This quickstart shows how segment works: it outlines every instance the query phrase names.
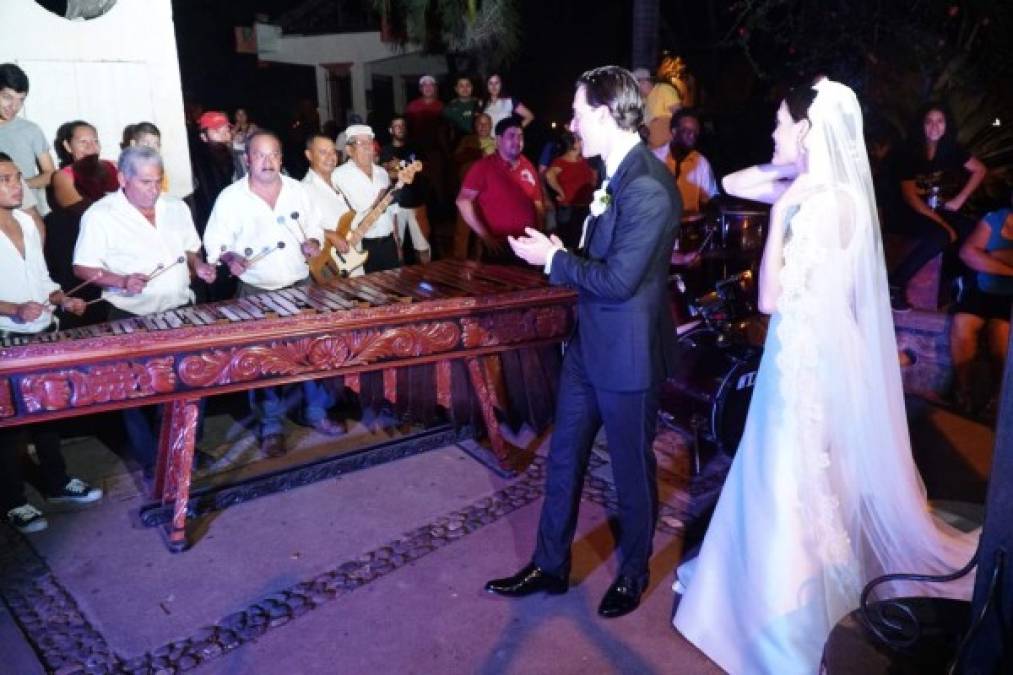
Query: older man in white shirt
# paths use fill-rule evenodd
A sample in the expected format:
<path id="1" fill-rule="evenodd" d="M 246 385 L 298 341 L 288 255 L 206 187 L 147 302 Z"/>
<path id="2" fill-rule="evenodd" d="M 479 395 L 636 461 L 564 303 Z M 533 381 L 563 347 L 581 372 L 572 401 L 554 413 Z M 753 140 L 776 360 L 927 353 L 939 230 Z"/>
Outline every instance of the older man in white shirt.
<path id="1" fill-rule="evenodd" d="M 297 181 L 281 174 L 282 156 L 280 140 L 271 132 L 259 128 L 246 139 L 246 152 L 249 169 L 248 175 L 224 189 L 216 200 L 204 234 L 204 246 L 210 262 L 223 261 L 240 280 L 238 292 L 240 296 L 285 288 L 306 280 L 309 274 L 307 260 L 320 252 L 320 244 L 324 238 L 324 220 L 304 186 Z M 284 434 L 285 397 L 279 386 L 250 391 L 250 406 L 259 419 L 261 448 L 268 456 L 280 456 L 286 453 Z M 344 428 L 326 417 L 331 398 L 320 383 L 308 382 L 302 386 L 305 404 L 302 421 L 324 434 L 336 435 L 344 432 Z"/>
<path id="2" fill-rule="evenodd" d="M 347 150 L 350 160 L 337 168 L 332 175 L 332 184 L 347 200 L 357 214 L 366 214 L 378 199 L 390 186 L 390 179 L 386 170 L 377 165 L 373 131 L 369 126 L 358 124 L 351 126 L 345 131 Z M 363 266 L 366 273 L 390 269 L 400 266 L 399 246 L 395 236 L 393 215 L 396 205 L 390 205 L 374 222 L 362 240 L 362 249 L 370 254 Z"/>
<path id="3" fill-rule="evenodd" d="M 83 214 L 73 259 L 75 275 L 102 288 L 102 298 L 110 304 L 109 320 L 162 312 L 192 303 L 194 299 L 190 286 L 191 273 L 209 283 L 215 280 L 215 267 L 201 260 L 200 243 L 189 208 L 180 200 L 162 193 L 163 163 L 158 151 L 144 146 L 132 146 L 124 150 L 118 161 L 120 190 L 97 201 Z M 157 418 L 155 406 L 128 409 L 123 412 L 124 423 L 134 456 L 146 477 L 152 477 L 157 453 Z"/>
<path id="4" fill-rule="evenodd" d="M 59 309 L 79 314 L 84 312 L 84 300 L 66 296 L 51 278 L 45 264 L 40 233 L 32 219 L 20 209 L 25 192 L 20 171 L 9 155 L 0 152 L 0 268 L 4 274 L 4 281 L 0 286 L 0 336 L 37 334 L 56 326 L 53 313 Z M 41 488 L 49 503 L 65 503 L 88 504 L 102 498 L 102 491 L 67 475 L 65 462 L 60 450 L 60 438 L 54 427 L 46 423 L 31 425 L 28 431 L 35 446 L 40 466 Z M 16 445 L 21 429 L 0 430 L 0 515 L 12 526 L 24 533 L 36 532 L 46 528 L 48 524 L 42 512 L 26 500 L 20 457 Z"/>

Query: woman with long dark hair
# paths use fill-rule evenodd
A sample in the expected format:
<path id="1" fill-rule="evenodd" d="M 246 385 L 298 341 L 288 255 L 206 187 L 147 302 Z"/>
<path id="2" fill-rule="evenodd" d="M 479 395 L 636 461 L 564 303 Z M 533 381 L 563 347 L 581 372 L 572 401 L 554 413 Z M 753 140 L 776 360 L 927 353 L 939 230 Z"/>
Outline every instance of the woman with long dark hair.
<path id="1" fill-rule="evenodd" d="M 905 293 L 908 282 L 928 261 L 968 235 L 974 226 L 976 220 L 961 213 L 961 209 L 985 177 L 986 169 L 983 163 L 964 149 L 956 140 L 957 130 L 952 116 L 942 103 L 932 102 L 922 108 L 916 128 L 912 132 L 907 153 L 903 155 L 899 170 L 904 206 L 891 230 L 914 237 L 918 243 L 889 274 L 891 301 L 894 311 L 906 311 L 910 309 Z"/>
<path id="2" fill-rule="evenodd" d="M 53 176 L 49 201 L 52 210 L 46 217 L 47 235 L 44 246 L 45 258 L 52 277 L 65 291 L 77 286 L 80 280 L 73 273 L 72 258 L 80 227 L 80 220 L 85 210 L 102 197 L 119 189 L 118 172 L 115 164 L 99 157 L 100 146 L 95 126 L 82 120 L 75 120 L 59 126 L 54 144 L 61 167 Z M 103 321 L 107 310 L 100 303 L 88 306 L 83 316 L 67 315 L 63 327 L 73 327 Z M 93 300 L 99 297 L 99 290 L 93 286 L 87 286 L 74 294 L 86 300 Z"/>
<path id="3" fill-rule="evenodd" d="M 483 112 L 491 118 L 493 130 L 501 120 L 514 115 L 520 118 L 522 128 L 527 127 L 534 119 L 534 115 L 525 105 L 515 98 L 505 94 L 502 78 L 498 73 L 493 73 L 486 80 L 487 94 L 483 107 Z"/>

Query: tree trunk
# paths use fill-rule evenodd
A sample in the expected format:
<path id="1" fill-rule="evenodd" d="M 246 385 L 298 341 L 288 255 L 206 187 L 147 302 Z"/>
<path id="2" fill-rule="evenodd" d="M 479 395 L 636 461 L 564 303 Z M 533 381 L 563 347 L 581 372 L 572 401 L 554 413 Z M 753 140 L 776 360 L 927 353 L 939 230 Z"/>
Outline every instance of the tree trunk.
<path id="1" fill-rule="evenodd" d="M 644 67 L 653 73 L 658 65 L 658 48 L 659 0 L 634 0 L 633 5 L 632 36 L 632 55 L 631 64 L 633 68 Z"/>

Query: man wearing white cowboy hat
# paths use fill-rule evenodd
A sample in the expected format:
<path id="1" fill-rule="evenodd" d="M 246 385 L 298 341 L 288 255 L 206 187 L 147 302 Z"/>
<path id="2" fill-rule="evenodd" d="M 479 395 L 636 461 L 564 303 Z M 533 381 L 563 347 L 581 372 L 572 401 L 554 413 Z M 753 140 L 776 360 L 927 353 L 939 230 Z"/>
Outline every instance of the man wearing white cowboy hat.
<path id="1" fill-rule="evenodd" d="M 345 150 L 350 160 L 334 170 L 331 180 L 335 188 L 348 202 L 352 210 L 359 214 L 368 212 L 381 194 L 390 186 L 390 179 L 386 171 L 376 164 L 376 151 L 373 131 L 368 125 L 356 124 L 348 127 L 345 132 L 346 144 Z M 366 273 L 399 267 L 398 247 L 394 234 L 393 207 L 388 207 L 371 226 L 362 241 L 362 249 L 370 254 L 363 267 Z"/>

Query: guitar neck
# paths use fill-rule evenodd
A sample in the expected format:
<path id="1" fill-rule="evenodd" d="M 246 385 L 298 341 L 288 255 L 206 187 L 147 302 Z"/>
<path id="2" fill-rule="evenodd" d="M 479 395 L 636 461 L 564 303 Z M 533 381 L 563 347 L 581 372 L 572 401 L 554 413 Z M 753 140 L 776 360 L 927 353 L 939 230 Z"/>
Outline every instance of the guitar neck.
<path id="1" fill-rule="evenodd" d="M 348 243 L 352 246 L 358 246 L 369 230 L 387 208 L 393 199 L 395 191 L 401 187 L 402 183 L 399 182 L 387 190 L 387 192 L 379 202 L 375 205 L 357 226 L 348 239 Z"/>

